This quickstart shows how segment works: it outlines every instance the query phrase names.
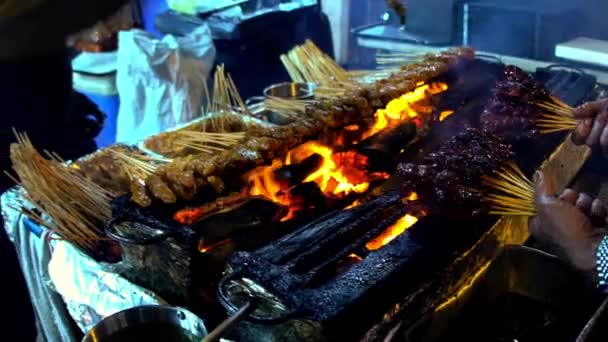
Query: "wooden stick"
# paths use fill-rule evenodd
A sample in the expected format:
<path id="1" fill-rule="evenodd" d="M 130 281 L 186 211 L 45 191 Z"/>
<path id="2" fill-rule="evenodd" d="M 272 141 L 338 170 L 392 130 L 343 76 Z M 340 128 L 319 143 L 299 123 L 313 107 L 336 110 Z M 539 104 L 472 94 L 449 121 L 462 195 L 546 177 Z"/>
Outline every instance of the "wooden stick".
<path id="1" fill-rule="evenodd" d="M 15 132 L 17 143 L 11 146 L 11 159 L 13 163 L 13 168 L 19 177 L 18 183 L 26 190 L 25 198 L 39 211 L 47 214 L 50 219 L 50 223 L 27 208 L 23 208 L 23 212 L 36 222 L 46 222 L 46 226 L 88 252 L 95 248 L 95 242 L 103 233 L 101 229 L 102 223 L 110 218 L 111 214 L 110 201 L 112 196 L 99 186 L 79 174 L 63 162 L 59 156 L 53 153 L 46 153 L 51 159 L 46 159 L 35 150 L 28 137 L 24 134 Z"/>

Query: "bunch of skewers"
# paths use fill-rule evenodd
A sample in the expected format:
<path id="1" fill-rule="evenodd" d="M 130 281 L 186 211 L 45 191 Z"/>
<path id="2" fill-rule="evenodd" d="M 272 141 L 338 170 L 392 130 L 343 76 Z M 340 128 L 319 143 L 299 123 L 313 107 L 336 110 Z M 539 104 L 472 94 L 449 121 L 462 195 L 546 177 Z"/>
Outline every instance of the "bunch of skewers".
<path id="1" fill-rule="evenodd" d="M 541 128 L 541 134 L 546 134 L 563 131 L 571 131 L 577 128 L 578 122 L 574 108 L 573 108 L 559 99 L 550 95 L 548 100 L 540 100 L 533 103 L 535 105 L 540 109 L 544 111 L 536 121 L 538 127 Z"/>
<path id="2" fill-rule="evenodd" d="M 534 201 L 534 185 L 514 162 L 510 162 L 505 166 L 501 167 L 493 176 L 483 176 L 483 181 L 489 190 L 485 198 L 490 207 L 489 214 L 493 215 L 512 216 L 534 216 L 536 212 Z"/>
<path id="3" fill-rule="evenodd" d="M 324 53 L 311 41 L 307 40 L 304 44 L 295 47 L 286 54 L 279 56 L 282 62 L 293 82 L 307 82 L 319 85 L 315 90 L 315 97 L 320 98 L 334 98 L 348 93 L 362 84 L 370 83 L 376 80 L 388 77 L 393 70 L 384 69 L 376 70 L 369 70 L 347 71 L 336 63 L 331 57 Z"/>
<path id="4" fill-rule="evenodd" d="M 93 252 L 97 243 L 102 237 L 103 233 L 102 228 L 104 223 L 111 218 L 111 202 L 113 195 L 95 183 L 81 175 L 53 153 L 46 153 L 46 158 L 36 150 L 27 136 L 16 132 L 17 142 L 11 145 L 11 160 L 18 179 L 7 173 L 11 178 L 25 190 L 24 197 L 33 205 L 33 209 L 24 207 L 15 209 L 20 211 L 33 221 L 48 228 L 60 236 L 86 251 Z M 48 218 L 44 217 L 41 213 L 45 213 Z"/>
<path id="5" fill-rule="evenodd" d="M 138 180 L 143 180 L 156 171 L 160 165 L 164 165 L 172 161 L 169 159 L 165 159 L 149 156 L 142 154 L 130 154 L 120 150 L 110 149 L 109 152 L 114 159 L 119 163 L 121 167 L 127 174 L 131 181 Z"/>
<path id="6" fill-rule="evenodd" d="M 224 65 L 219 65 L 214 74 L 213 91 L 211 96 L 207 90 L 207 106 L 203 108 L 204 118 L 199 124 L 191 125 L 185 128 L 160 134 L 149 138 L 144 142 L 145 146 L 155 152 L 170 157 L 174 157 L 186 154 L 196 154 L 211 155 L 225 150 L 239 143 L 245 138 L 246 131 L 234 131 L 235 121 L 242 122 L 244 116 L 252 116 L 230 75 L 225 70 Z M 244 129 L 245 124 L 237 125 Z M 152 166 L 148 165 L 146 169 L 151 170 Z M 147 161 L 142 161 L 145 165 Z"/>

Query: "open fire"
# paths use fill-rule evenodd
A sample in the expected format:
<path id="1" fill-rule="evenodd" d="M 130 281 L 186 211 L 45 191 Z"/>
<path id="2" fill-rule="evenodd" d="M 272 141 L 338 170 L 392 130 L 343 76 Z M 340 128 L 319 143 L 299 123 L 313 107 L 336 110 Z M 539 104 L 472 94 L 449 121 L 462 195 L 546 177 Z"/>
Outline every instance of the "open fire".
<path id="1" fill-rule="evenodd" d="M 446 91 L 448 88 L 447 83 L 437 82 L 429 84 L 421 84 L 414 90 L 401 96 L 401 97 L 394 99 L 388 103 L 385 109 L 378 110 L 375 114 L 376 121 L 369 131 L 364 133 L 362 139 L 364 139 L 377 133 L 390 126 L 403 121 L 409 120 L 413 120 L 418 126 L 422 125 L 424 117 L 429 117 L 432 113 L 434 108 L 431 100 L 432 96 Z"/>
<path id="2" fill-rule="evenodd" d="M 262 196 L 267 199 L 280 204 L 288 208 L 288 212 L 280 221 L 287 221 L 294 217 L 296 213 L 306 208 L 303 199 L 293 195 L 290 190 L 298 184 L 293 184 L 276 173 L 286 166 L 292 165 L 307 164 L 310 172 L 301 179 L 301 183 L 315 183 L 323 195 L 332 199 L 342 199 L 352 194 L 362 194 L 368 190 L 372 181 L 388 179 L 390 175 L 384 172 L 370 172 L 368 157 L 353 150 L 336 150 L 317 141 L 311 141 L 298 146 L 291 150 L 284 159 L 275 159 L 270 166 L 259 167 L 245 174 L 242 178 L 248 182 L 246 192 L 253 196 Z M 373 124 L 367 128 L 356 125 L 346 126 L 345 131 L 361 131 L 358 142 L 377 134 L 386 129 L 407 121 L 414 121 L 417 127 L 421 127 L 433 114 L 434 108 L 431 97 L 448 89 L 447 83 L 437 82 L 429 84 L 420 84 L 416 89 L 389 102 L 385 109 L 378 110 L 374 116 L 375 120 Z M 454 111 L 445 111 L 438 114 L 437 120 L 442 121 Z"/>
<path id="3" fill-rule="evenodd" d="M 418 221 L 417 217 L 407 214 L 406 214 L 393 225 L 380 235 L 372 240 L 366 244 L 366 249 L 372 251 L 377 250 L 389 243 L 404 232 Z"/>
<path id="4" fill-rule="evenodd" d="M 365 246 L 367 250 L 372 251 L 377 250 L 381 248 L 389 243 L 397 237 L 402 234 L 408 229 L 418 222 L 420 217 L 414 216 L 410 214 L 406 214 L 391 226 L 375 238 L 368 242 Z M 404 201 L 414 201 L 418 200 L 418 193 L 412 192 L 411 194 L 404 198 Z M 424 216 L 424 213 L 419 213 L 418 216 Z"/>
<path id="5" fill-rule="evenodd" d="M 283 223 L 295 217 L 296 213 L 322 205 L 326 205 L 327 201 L 344 200 L 350 204 L 346 209 L 352 208 L 361 204 L 356 195 L 366 193 L 373 182 L 389 179 L 390 175 L 382 171 L 373 171 L 368 156 L 363 154 L 361 147 L 369 140 L 379 138 L 376 143 L 387 145 L 396 142 L 390 139 L 382 140 L 393 131 L 403 135 L 401 125 L 413 122 L 418 130 L 433 120 L 442 121 L 454 112 L 449 110 L 439 113 L 434 109 L 433 96 L 443 92 L 449 88 L 446 83 L 437 82 L 428 84 L 419 84 L 417 88 L 389 102 L 385 108 L 379 110 L 375 113 L 373 122 L 363 122 L 346 126 L 332 142 L 310 141 L 297 146 L 288 152 L 284 158 L 275 158 L 270 165 L 258 167 L 244 174 L 242 178 L 247 184 L 240 192 L 222 198 L 200 207 L 182 209 L 174 214 L 174 220 L 183 224 L 193 224 L 201 218 L 217 210 L 238 203 L 248 196 L 257 196 L 281 205 L 287 210 L 278 216 Z M 350 140 L 349 146 L 345 146 L 344 140 Z M 315 196 L 324 200 L 311 200 Z M 397 141 L 402 138 L 397 134 Z M 347 134 L 350 138 L 344 139 Z"/>
<path id="6" fill-rule="evenodd" d="M 389 174 L 381 172 L 368 172 L 368 158 L 354 151 L 336 152 L 329 147 L 313 141 L 298 146 L 289 152 L 284 161 L 276 159 L 271 166 L 265 166 L 257 168 L 249 172 L 244 176 L 247 180 L 249 185 L 249 194 L 253 196 L 262 196 L 266 198 L 289 208 L 289 212 L 280 221 L 285 221 L 291 219 L 297 211 L 302 210 L 302 200 L 296 196 L 292 195 L 290 189 L 293 185 L 277 176 L 276 171 L 287 165 L 300 164 L 309 158 L 314 157 L 319 160 L 314 170 L 303 179 L 302 183 L 315 183 L 323 194 L 330 198 L 343 198 L 353 193 L 361 194 L 367 191 L 371 181 L 389 178 Z"/>

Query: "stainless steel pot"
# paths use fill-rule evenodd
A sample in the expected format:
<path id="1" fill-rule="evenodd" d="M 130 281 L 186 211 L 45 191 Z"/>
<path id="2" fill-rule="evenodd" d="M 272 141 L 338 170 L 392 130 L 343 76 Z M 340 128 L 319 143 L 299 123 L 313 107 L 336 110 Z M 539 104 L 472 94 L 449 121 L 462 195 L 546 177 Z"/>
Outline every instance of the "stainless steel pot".
<path id="1" fill-rule="evenodd" d="M 288 99 L 308 100 L 314 98 L 314 90 L 316 86 L 314 83 L 304 83 L 284 82 L 271 85 L 265 88 L 263 92 L 264 96 L 254 96 L 247 99 L 245 104 L 250 105 L 255 103 L 264 101 L 265 98 L 274 97 Z"/>
<path id="2" fill-rule="evenodd" d="M 81 341 L 84 342 L 112 342 L 117 340 L 117 336 L 123 335 L 128 332 L 129 339 L 138 340 L 146 336 L 137 336 L 141 331 L 147 336 L 155 336 L 159 338 L 161 334 L 167 333 L 167 328 L 171 328 L 174 333 L 183 337 L 178 341 L 199 341 L 208 334 L 203 321 L 198 317 L 189 311 L 182 308 L 167 306 L 150 305 L 136 307 L 121 311 L 105 318 L 92 328 Z M 158 333 L 154 329 L 159 329 Z"/>
<path id="3" fill-rule="evenodd" d="M 284 82 L 271 85 L 265 88 L 263 92 L 264 96 L 254 96 L 247 99 L 246 104 L 251 112 L 257 117 L 266 119 L 272 123 L 280 125 L 286 124 L 290 122 L 289 120 L 285 121 L 285 118 L 265 109 L 263 105 L 264 100 L 268 98 L 276 98 L 302 100 L 309 100 L 314 99 L 314 90 L 317 84 L 311 83 Z"/>
<path id="4" fill-rule="evenodd" d="M 275 84 L 264 89 L 264 95 L 267 97 L 274 97 L 296 99 L 312 99 L 314 95 L 315 84 L 311 83 L 304 83 L 285 82 L 281 83 Z"/>

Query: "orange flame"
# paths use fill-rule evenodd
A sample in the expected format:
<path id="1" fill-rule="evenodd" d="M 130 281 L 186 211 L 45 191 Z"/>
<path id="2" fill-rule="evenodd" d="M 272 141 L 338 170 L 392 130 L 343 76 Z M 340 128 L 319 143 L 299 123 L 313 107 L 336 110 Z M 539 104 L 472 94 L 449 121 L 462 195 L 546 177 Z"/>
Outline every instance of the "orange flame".
<path id="1" fill-rule="evenodd" d="M 350 253 L 352 254 L 348 255 L 348 258 L 355 261 L 361 261 L 363 258 L 358 255 L 354 253 Z"/>
<path id="2" fill-rule="evenodd" d="M 275 159 L 270 166 L 259 167 L 245 174 L 244 178 L 247 182 L 249 195 L 261 196 L 288 207 L 290 212 L 280 220 L 285 221 L 291 219 L 296 212 L 302 209 L 290 195 L 289 184 L 283 184 L 275 178 L 274 171 L 283 166 L 298 163 L 314 154 L 321 156 L 322 161 L 320 166 L 305 178 L 303 182 L 315 182 L 324 195 L 335 198 L 341 198 L 353 193 L 364 193 L 369 189 L 371 180 L 386 179 L 390 176 L 385 173 L 368 173 L 367 168 L 368 158 L 354 151 L 342 152 L 335 152 L 332 148 L 313 141 L 298 146 L 290 151 L 284 160 Z M 449 89 L 446 83 L 438 82 L 429 84 L 419 83 L 415 89 L 389 102 L 385 109 L 378 110 L 375 114 L 375 124 L 361 135 L 360 141 L 377 133 L 389 126 L 405 120 L 413 120 L 420 126 L 424 121 L 424 115 L 430 116 L 434 110 L 431 101 L 432 96 Z M 357 131 L 362 128 L 356 124 L 345 126 L 344 131 Z M 353 203 L 349 208 L 359 204 Z M 337 140 L 338 145 L 343 144 Z M 339 135 L 338 140 L 343 139 Z"/>
<path id="3" fill-rule="evenodd" d="M 387 229 L 381 234 L 366 244 L 366 248 L 371 251 L 379 249 L 389 243 L 393 240 L 398 236 L 405 232 L 408 228 L 414 225 L 418 220 L 418 218 L 407 213 L 404 217 L 400 218 L 397 222 Z M 417 192 L 413 192 L 404 198 L 408 201 L 417 201 L 419 198 Z"/>
<path id="4" fill-rule="evenodd" d="M 202 210 L 199 208 L 187 208 L 179 211 L 174 214 L 173 219 L 178 222 L 184 224 L 190 225 L 197 221 L 196 220 L 202 216 Z"/>
<path id="5" fill-rule="evenodd" d="M 361 205 L 361 201 L 358 199 L 356 200 L 344 209 L 346 210 L 354 208 L 360 205 Z"/>
<path id="6" fill-rule="evenodd" d="M 407 199 L 405 200 L 410 201 L 415 201 L 419 199 L 417 198 L 419 198 L 417 193 L 415 192 L 413 192 L 405 198 Z"/>
<path id="7" fill-rule="evenodd" d="M 367 157 L 354 151 L 340 152 L 335 152 L 329 147 L 313 141 L 298 146 L 290 151 L 287 155 L 284 162 L 276 158 L 271 165 L 259 167 L 249 172 L 244 176 L 249 185 L 249 195 L 262 196 L 272 201 L 289 207 L 290 211 L 281 221 L 285 221 L 293 217 L 295 212 L 302 209 L 297 206 L 297 200 L 289 196 L 289 186 L 278 181 L 274 175 L 274 171 L 285 165 L 296 164 L 315 154 L 320 155 L 322 161 L 319 167 L 307 176 L 303 182 L 314 182 L 324 195 L 336 198 L 342 198 L 353 193 L 365 193 L 369 188 L 370 182 L 379 179 L 386 179 L 390 176 L 385 173 L 371 173 L 367 171 L 368 163 Z"/>
<path id="8" fill-rule="evenodd" d="M 377 250 L 388 244 L 398 236 L 402 234 L 409 228 L 415 224 L 418 220 L 418 218 L 407 214 L 400 219 L 393 225 L 386 230 L 379 236 L 370 241 L 366 244 L 366 248 L 371 251 Z"/>
<path id="9" fill-rule="evenodd" d="M 399 121 L 420 119 L 420 114 L 430 114 L 433 108 L 429 101 L 430 97 L 437 94 L 449 89 L 446 83 L 439 82 L 430 84 L 418 84 L 416 89 L 399 97 L 389 102 L 385 109 L 378 110 L 375 114 L 376 121 L 374 125 L 363 135 L 363 139 L 373 135 L 384 129 L 391 124 Z"/>
<path id="10" fill-rule="evenodd" d="M 452 115 L 455 112 L 452 110 L 447 110 L 440 113 L 439 121 L 442 122 L 448 117 Z"/>

